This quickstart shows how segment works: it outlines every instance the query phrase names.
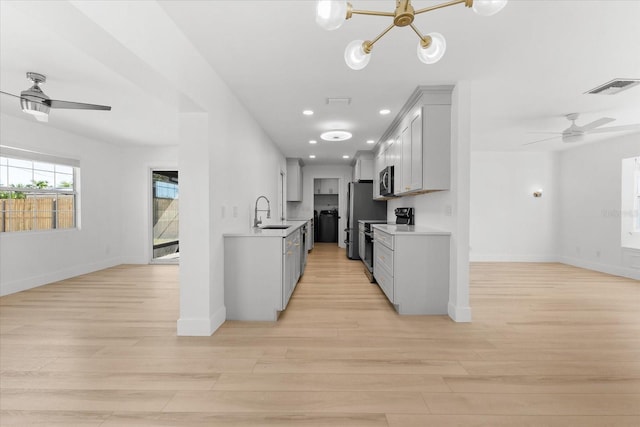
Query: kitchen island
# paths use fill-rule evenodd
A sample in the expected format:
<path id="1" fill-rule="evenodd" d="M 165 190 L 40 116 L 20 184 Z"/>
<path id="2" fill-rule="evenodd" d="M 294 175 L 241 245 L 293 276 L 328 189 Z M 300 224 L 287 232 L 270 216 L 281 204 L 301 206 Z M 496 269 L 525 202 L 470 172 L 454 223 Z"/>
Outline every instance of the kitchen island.
<path id="1" fill-rule="evenodd" d="M 302 231 L 303 227 L 308 225 L 308 221 L 286 221 L 281 223 L 264 225 L 264 226 L 224 235 L 224 271 L 226 319 L 233 320 L 276 321 L 281 311 L 285 309 L 299 279 L 303 272 L 306 252 Z"/>

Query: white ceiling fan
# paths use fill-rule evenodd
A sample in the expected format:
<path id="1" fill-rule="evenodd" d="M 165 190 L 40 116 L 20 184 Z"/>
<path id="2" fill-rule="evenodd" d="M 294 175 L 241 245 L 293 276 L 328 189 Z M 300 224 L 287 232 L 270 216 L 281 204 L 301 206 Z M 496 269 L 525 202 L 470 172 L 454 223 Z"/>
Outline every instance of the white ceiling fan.
<path id="1" fill-rule="evenodd" d="M 22 92 L 19 96 L 2 91 L 0 93 L 14 97 L 19 98 L 22 110 L 26 113 L 33 115 L 39 121 L 47 122 L 49 112 L 51 108 L 66 109 L 103 110 L 110 111 L 112 107 L 108 106 L 50 99 L 41 89 L 40 84 L 46 83 L 46 76 L 42 74 L 33 72 L 27 72 L 26 77 L 33 82 L 32 87 Z"/>
<path id="2" fill-rule="evenodd" d="M 640 131 L 640 124 L 636 124 L 617 126 L 601 127 L 603 126 L 616 120 L 615 119 L 606 117 L 601 118 L 581 126 L 576 125 L 576 121 L 579 117 L 579 113 L 566 114 L 567 119 L 572 122 L 568 128 L 560 132 L 531 132 L 529 133 L 546 134 L 552 134 L 556 136 L 523 144 L 524 145 L 528 145 L 550 140 L 561 138 L 564 143 L 568 143 L 579 142 L 584 140 L 585 135 L 596 133 L 618 132 L 627 131 Z"/>

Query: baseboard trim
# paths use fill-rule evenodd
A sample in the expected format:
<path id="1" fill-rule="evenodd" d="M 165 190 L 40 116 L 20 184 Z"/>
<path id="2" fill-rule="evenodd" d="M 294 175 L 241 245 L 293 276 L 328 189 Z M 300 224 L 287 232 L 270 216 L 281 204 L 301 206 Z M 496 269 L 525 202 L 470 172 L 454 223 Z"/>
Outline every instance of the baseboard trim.
<path id="1" fill-rule="evenodd" d="M 577 267 L 622 277 L 638 280 L 640 280 L 640 271 L 636 269 L 620 266 L 614 266 L 571 257 L 562 256 L 558 258 L 558 262 L 559 262 Z"/>
<path id="2" fill-rule="evenodd" d="M 208 318 L 180 318 L 177 322 L 177 336 L 211 336 L 224 322 L 226 318 L 226 309 L 223 305 L 212 315 Z"/>
<path id="3" fill-rule="evenodd" d="M 45 274 L 29 277 L 5 283 L 0 284 L 0 296 L 4 296 L 42 286 L 81 275 L 90 273 L 122 264 L 121 258 L 116 257 L 89 264 L 75 266 L 52 272 L 48 272 Z"/>
<path id="4" fill-rule="evenodd" d="M 472 321 L 471 307 L 459 307 L 449 302 L 448 307 L 448 314 L 450 318 L 456 322 L 461 323 L 467 323 Z"/>
<path id="5" fill-rule="evenodd" d="M 470 254 L 470 262 L 536 262 L 540 263 L 551 262 L 559 262 L 557 256 L 545 255 L 525 255 L 503 254 Z"/>

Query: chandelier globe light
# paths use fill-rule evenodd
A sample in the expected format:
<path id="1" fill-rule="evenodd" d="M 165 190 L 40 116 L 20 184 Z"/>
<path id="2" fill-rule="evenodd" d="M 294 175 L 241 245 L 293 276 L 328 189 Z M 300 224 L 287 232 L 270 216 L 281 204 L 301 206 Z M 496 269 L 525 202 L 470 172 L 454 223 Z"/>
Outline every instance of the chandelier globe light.
<path id="1" fill-rule="evenodd" d="M 351 69 L 362 70 L 369 62 L 374 44 L 394 27 L 403 27 L 408 26 L 418 35 L 419 39 L 417 50 L 417 55 L 420 61 L 426 64 L 433 64 L 439 61 L 446 51 L 446 42 L 443 35 L 435 32 L 423 35 L 413 23 L 416 15 L 459 4 L 463 4 L 481 16 L 490 16 L 496 14 L 506 6 L 508 0 L 454 0 L 417 10 L 413 7 L 410 0 L 396 0 L 396 9 L 392 12 L 384 12 L 353 9 L 352 5 L 345 0 L 318 0 L 316 8 L 316 23 L 325 30 L 334 30 L 340 28 L 344 22 L 355 14 L 392 17 L 394 21 L 376 37 L 372 40 L 354 40 L 346 47 L 344 56 L 345 61 Z"/>

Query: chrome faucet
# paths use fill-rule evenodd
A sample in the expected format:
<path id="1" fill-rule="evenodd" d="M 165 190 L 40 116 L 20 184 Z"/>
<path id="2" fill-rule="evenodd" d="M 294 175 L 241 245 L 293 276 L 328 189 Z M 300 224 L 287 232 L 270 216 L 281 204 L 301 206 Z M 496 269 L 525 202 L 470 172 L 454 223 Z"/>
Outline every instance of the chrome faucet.
<path id="1" fill-rule="evenodd" d="M 271 214 L 270 209 L 270 203 L 267 197 L 261 195 L 256 199 L 254 211 L 254 227 L 258 227 L 262 222 L 262 218 L 258 219 L 258 213 L 259 211 L 263 212 L 267 211 L 267 215 L 266 218 L 269 219 Z M 264 198 L 267 202 L 268 206 L 267 210 L 258 210 L 258 203 L 261 198 Z"/>

